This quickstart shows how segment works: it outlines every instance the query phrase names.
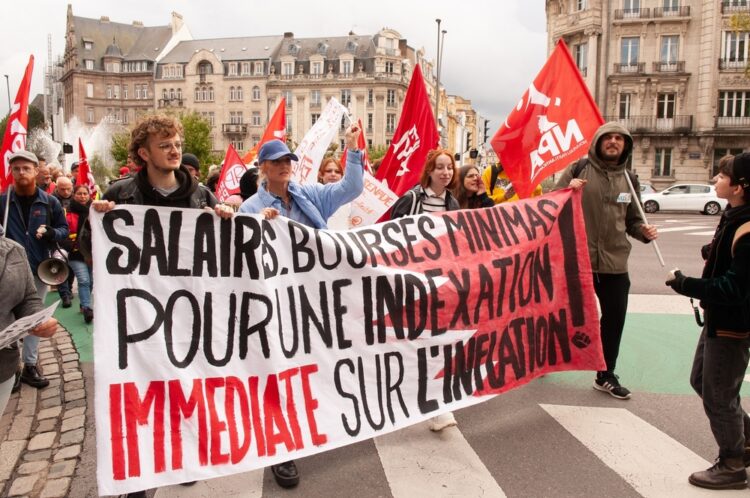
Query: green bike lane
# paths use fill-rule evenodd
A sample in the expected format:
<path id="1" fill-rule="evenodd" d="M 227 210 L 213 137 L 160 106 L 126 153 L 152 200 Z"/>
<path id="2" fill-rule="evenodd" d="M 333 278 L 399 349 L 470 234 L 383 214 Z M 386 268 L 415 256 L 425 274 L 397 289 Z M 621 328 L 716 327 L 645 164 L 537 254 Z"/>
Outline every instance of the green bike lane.
<path id="1" fill-rule="evenodd" d="M 634 300 L 632 295 L 630 301 L 646 302 L 650 312 L 628 311 L 618 362 L 617 373 L 622 383 L 632 391 L 659 394 L 692 395 L 693 391 L 689 383 L 689 379 L 694 352 L 700 332 L 685 298 L 683 303 L 672 296 L 640 296 Z M 79 310 L 79 302 L 75 296 L 72 308 L 65 309 L 58 307 L 55 316 L 71 334 L 80 356 L 80 362 L 93 362 L 93 323 L 86 324 Z M 536 381 L 590 389 L 593 376 L 591 371 L 573 371 L 550 374 Z M 750 395 L 750 383 L 744 383 L 742 394 Z M 57 299 L 57 293 L 50 293 L 46 302 L 50 303 Z M 668 312 L 652 312 L 661 308 Z M 111 323 L 113 335 L 115 324 Z M 635 309 L 643 306 L 636 304 Z"/>

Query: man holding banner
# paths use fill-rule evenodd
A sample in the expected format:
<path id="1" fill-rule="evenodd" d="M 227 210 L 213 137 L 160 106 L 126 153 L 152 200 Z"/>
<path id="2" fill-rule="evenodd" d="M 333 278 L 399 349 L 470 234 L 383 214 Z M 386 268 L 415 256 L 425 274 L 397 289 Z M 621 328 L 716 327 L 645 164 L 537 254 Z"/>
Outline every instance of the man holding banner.
<path id="1" fill-rule="evenodd" d="M 633 199 L 628 184 L 626 165 L 633 148 L 632 136 L 625 128 L 617 123 L 606 123 L 598 129 L 591 142 L 588 156 L 570 165 L 564 172 L 556 184 L 556 188 L 570 187 L 576 190 L 583 189 L 582 204 L 595 290 L 601 309 L 601 339 L 607 370 L 598 372 L 593 387 L 618 399 L 628 399 L 632 396 L 628 389 L 620 385 L 618 378 L 614 373 L 626 315 L 630 283 L 627 267 L 631 246 L 625 234 L 646 243 L 657 238 L 656 226 L 646 224 L 637 207 L 640 198 Z M 640 192 L 636 185 L 635 192 Z"/>

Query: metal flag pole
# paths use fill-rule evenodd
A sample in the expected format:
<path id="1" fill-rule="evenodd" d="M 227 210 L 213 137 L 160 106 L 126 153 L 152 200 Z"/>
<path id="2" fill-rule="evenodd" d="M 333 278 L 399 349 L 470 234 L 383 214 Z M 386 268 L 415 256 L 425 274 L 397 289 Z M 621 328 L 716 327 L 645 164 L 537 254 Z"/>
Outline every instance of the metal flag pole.
<path id="1" fill-rule="evenodd" d="M 643 219 L 646 224 L 648 224 L 648 221 L 641 205 L 639 197 L 636 192 L 633 184 L 627 171 L 626 167 L 623 172 L 629 187 L 632 197 L 634 200 L 639 213 Z M 655 251 L 659 261 L 662 267 L 666 266 L 660 250 L 656 241 L 657 240 L 652 240 L 651 242 Z"/>
<path id="2" fill-rule="evenodd" d="M 3 223 L 2 227 L 3 231 L 3 236 L 7 237 L 8 230 L 7 227 L 7 223 L 9 212 L 9 207 L 11 191 L 13 187 L 12 183 L 8 188 L 6 194 L 6 201 L 3 219 Z"/>

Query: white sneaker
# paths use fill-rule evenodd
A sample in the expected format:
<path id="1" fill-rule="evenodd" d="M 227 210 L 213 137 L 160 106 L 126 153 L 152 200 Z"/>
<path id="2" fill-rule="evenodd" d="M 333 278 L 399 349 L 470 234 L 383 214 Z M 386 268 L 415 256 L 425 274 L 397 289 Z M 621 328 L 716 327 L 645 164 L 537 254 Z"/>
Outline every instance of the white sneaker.
<path id="1" fill-rule="evenodd" d="M 448 412 L 432 418 L 430 421 L 430 430 L 434 432 L 438 432 L 448 427 L 455 426 L 457 425 L 457 421 L 456 421 L 452 412 Z"/>

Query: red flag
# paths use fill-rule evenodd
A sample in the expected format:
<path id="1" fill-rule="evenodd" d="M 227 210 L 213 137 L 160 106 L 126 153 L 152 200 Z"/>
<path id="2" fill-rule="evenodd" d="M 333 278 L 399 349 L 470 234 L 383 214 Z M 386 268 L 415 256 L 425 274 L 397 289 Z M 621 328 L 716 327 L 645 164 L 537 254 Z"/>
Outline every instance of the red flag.
<path id="1" fill-rule="evenodd" d="M 360 134 L 358 140 L 358 147 L 361 152 L 362 150 L 362 157 L 363 165 L 366 171 L 372 175 L 372 168 L 371 163 L 368 157 L 366 145 L 363 131 L 361 119 L 358 119 L 358 126 L 361 133 Z M 343 150 L 340 162 L 343 170 L 346 166 L 346 159 L 348 150 L 346 145 Z"/>
<path id="2" fill-rule="evenodd" d="M 78 174 L 76 180 L 76 185 L 87 185 L 89 188 L 89 192 L 93 195 L 95 191 L 95 180 L 89 166 L 84 148 L 83 147 L 81 139 L 79 137 L 79 163 Z"/>
<path id="3" fill-rule="evenodd" d="M 386 181 L 388 186 L 396 195 L 400 196 L 417 184 L 428 152 L 436 148 L 439 141 L 439 137 L 420 67 L 416 65 L 411 81 L 406 94 L 398 126 L 393 136 L 392 143 L 385 155 L 376 175 L 377 179 Z"/>
<path id="4" fill-rule="evenodd" d="M 244 162 L 240 158 L 238 154 L 230 143 L 227 151 L 217 185 L 215 194 L 219 202 L 223 202 L 232 195 L 240 193 L 240 179 L 247 169 Z"/>
<path id="5" fill-rule="evenodd" d="M 269 140 L 278 139 L 284 142 L 286 141 L 286 118 L 285 99 L 282 98 L 267 126 L 259 143 L 254 146 L 251 150 L 246 153 L 242 160 L 246 164 L 251 164 L 255 159 L 261 146 Z"/>
<path id="6" fill-rule="evenodd" d="M 18 90 L 14 104 L 10 110 L 5 132 L 0 150 L 0 155 L 3 159 L 3 166 L 0 172 L 0 192 L 5 191 L 13 182 L 13 178 L 10 170 L 9 159 L 10 155 L 17 151 L 25 149 L 28 120 L 28 109 L 29 93 L 34 61 L 34 57 L 31 54 L 23 78 Z"/>
<path id="7" fill-rule="evenodd" d="M 521 198 L 528 197 L 543 179 L 560 170 L 587 153 L 590 146 L 590 140 L 604 121 L 575 64 L 565 43 L 561 40 L 522 98 L 506 119 L 491 141 L 491 145 L 496 152 L 516 191 Z"/>

